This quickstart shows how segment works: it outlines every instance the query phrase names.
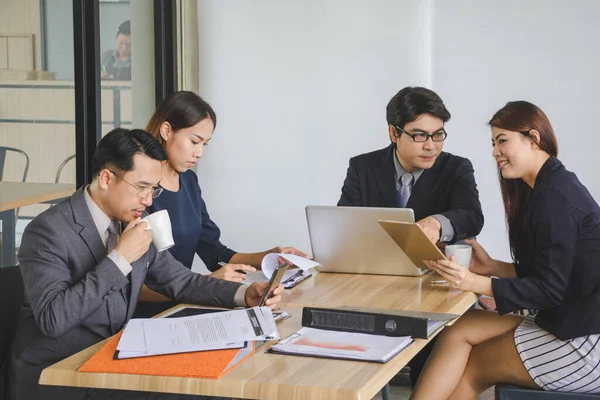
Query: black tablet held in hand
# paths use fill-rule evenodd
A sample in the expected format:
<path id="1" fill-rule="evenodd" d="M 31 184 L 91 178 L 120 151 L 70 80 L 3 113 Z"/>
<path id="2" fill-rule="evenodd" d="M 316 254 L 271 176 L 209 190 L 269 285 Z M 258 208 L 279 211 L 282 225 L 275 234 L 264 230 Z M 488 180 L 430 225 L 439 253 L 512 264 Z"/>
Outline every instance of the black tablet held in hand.
<path id="1" fill-rule="evenodd" d="M 275 289 L 281 282 L 286 271 L 289 265 L 286 261 L 282 264 L 277 266 L 273 273 L 271 277 L 260 301 L 258 305 L 260 307 L 264 306 L 267 299 L 271 297 Z"/>

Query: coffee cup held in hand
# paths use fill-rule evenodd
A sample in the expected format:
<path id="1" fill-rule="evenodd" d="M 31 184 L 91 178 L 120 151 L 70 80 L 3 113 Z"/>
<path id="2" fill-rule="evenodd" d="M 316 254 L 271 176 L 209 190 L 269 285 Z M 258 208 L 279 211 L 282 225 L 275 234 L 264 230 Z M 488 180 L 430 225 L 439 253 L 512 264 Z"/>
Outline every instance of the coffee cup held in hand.
<path id="1" fill-rule="evenodd" d="M 460 245 L 449 245 L 445 247 L 445 254 L 448 259 L 450 259 L 450 256 L 454 256 L 454 262 L 467 268 L 468 270 L 470 263 L 472 252 L 472 247 L 469 245 Z"/>
<path id="2" fill-rule="evenodd" d="M 172 234 L 171 222 L 167 210 L 160 210 L 142 219 L 142 221 L 146 221 L 148 225 L 147 230 L 152 230 L 152 241 L 159 252 L 166 250 L 175 245 Z"/>

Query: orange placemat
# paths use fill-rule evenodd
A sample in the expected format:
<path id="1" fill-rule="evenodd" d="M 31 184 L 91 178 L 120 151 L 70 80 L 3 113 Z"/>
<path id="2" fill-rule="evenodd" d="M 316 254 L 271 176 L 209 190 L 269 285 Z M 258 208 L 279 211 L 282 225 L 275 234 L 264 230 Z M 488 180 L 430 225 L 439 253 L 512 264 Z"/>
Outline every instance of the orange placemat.
<path id="1" fill-rule="evenodd" d="M 78 372 L 93 372 L 150 375 L 204 378 L 219 378 L 234 368 L 249 357 L 253 352 L 229 369 L 227 368 L 230 363 L 242 349 L 231 349 L 175 354 L 127 359 L 113 359 L 122 331 L 112 338 L 93 356 L 79 368 Z M 248 344 L 254 347 L 254 341 Z"/>

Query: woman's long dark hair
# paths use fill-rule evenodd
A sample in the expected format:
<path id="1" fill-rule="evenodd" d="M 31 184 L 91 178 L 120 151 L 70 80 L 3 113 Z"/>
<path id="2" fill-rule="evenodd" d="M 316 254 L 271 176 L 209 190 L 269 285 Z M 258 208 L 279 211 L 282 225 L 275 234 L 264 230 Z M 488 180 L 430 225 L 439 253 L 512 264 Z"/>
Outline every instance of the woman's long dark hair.
<path id="1" fill-rule="evenodd" d="M 164 100 L 160 103 L 147 125 L 146 130 L 150 133 L 164 146 L 165 142 L 160 133 L 160 127 L 164 122 L 168 122 L 171 126 L 172 130 L 176 131 L 194 126 L 204 119 L 209 118 L 211 119 L 215 128 L 217 122 L 215 112 L 209 104 L 199 96 L 193 92 L 189 91 L 178 91 L 171 94 Z"/>
<path id="2" fill-rule="evenodd" d="M 519 132 L 524 136 L 530 137 L 531 129 L 539 132 L 540 140 L 538 144 L 540 149 L 553 156 L 558 156 L 558 146 L 554 131 L 545 113 L 537 106 L 526 101 L 514 101 L 506 104 L 503 108 L 496 112 L 489 122 L 489 126 L 512 131 Z M 505 179 L 499 170 L 499 179 L 504 205 L 509 234 L 509 242 L 513 261 L 517 263 L 525 261 L 523 254 L 519 249 L 526 249 L 528 246 L 522 246 L 528 242 L 527 231 L 527 212 L 532 189 L 523 179 Z"/>

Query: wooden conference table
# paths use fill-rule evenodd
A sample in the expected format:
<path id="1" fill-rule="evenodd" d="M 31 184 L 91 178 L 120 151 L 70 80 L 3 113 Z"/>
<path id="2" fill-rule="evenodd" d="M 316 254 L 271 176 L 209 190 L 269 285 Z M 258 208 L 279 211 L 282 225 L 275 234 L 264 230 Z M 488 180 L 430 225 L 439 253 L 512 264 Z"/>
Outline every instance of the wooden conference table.
<path id="1" fill-rule="evenodd" d="M 2 221 L 2 244 L 0 250 L 0 267 L 12 266 L 16 265 L 15 246 L 16 226 L 15 209 L 34 204 L 48 202 L 70 196 L 75 190 L 75 185 L 71 184 L 42 183 L 28 182 L 14 182 L 0 181 L 0 221 Z"/>
<path id="2" fill-rule="evenodd" d="M 93 346 L 45 369 L 40 377 L 40 384 L 178 393 L 253 399 L 326 399 L 331 400 L 372 399 L 430 340 L 417 339 L 397 356 L 385 364 L 310 358 L 268 354 L 264 351 L 273 343 L 268 343 L 257 349 L 256 353 L 232 371 L 219 379 L 207 379 L 99 373 L 81 373 L 76 370 L 103 346 L 104 341 Z M 281 308 L 291 313 L 292 317 L 279 324 L 280 337 L 284 338 L 301 328 L 301 307 L 307 305 L 330 307 L 345 305 L 375 308 L 403 309 L 462 314 L 469 309 L 477 299 L 476 295 L 429 284 L 432 279 L 440 279 L 437 274 L 430 273 L 422 277 L 404 277 L 318 273 L 284 295 Z"/>

